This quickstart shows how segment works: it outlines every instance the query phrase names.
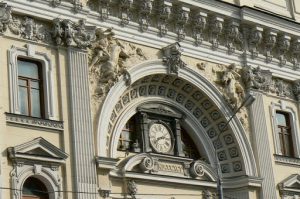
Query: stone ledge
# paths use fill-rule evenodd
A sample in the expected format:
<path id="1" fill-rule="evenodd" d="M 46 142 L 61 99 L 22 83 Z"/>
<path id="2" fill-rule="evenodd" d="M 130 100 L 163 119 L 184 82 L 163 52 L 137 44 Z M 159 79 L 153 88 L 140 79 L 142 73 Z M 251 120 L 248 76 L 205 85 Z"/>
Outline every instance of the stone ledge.
<path id="1" fill-rule="evenodd" d="M 279 163 L 288 164 L 300 166 L 300 158 L 289 157 L 280 155 L 274 154 L 275 162 Z"/>
<path id="2" fill-rule="evenodd" d="M 43 128 L 55 130 L 60 130 L 60 131 L 64 130 L 63 122 L 62 121 L 58 121 L 52 120 L 44 119 L 22 115 L 10 113 L 5 113 L 6 117 L 6 122 L 8 123 L 22 125 L 31 126 L 41 128 Z"/>

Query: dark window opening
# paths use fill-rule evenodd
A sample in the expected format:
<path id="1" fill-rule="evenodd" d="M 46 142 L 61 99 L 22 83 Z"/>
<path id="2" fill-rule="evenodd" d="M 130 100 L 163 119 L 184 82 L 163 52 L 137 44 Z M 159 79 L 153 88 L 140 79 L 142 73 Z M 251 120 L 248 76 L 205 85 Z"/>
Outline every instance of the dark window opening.
<path id="1" fill-rule="evenodd" d="M 49 195 L 46 187 L 43 182 L 42 182 L 38 179 L 33 177 L 29 177 L 25 182 L 23 186 L 22 195 L 22 199 L 49 199 Z"/>
<path id="2" fill-rule="evenodd" d="M 44 113 L 43 106 L 44 108 L 43 89 L 42 68 L 41 63 L 20 58 L 18 60 L 18 89 L 19 99 L 20 113 L 28 116 L 44 118 Z"/>
<path id="3" fill-rule="evenodd" d="M 193 141 L 183 127 L 182 129 L 181 127 L 181 136 L 183 152 L 186 158 L 187 157 L 193 159 L 199 159 L 200 157 L 200 155 Z"/>

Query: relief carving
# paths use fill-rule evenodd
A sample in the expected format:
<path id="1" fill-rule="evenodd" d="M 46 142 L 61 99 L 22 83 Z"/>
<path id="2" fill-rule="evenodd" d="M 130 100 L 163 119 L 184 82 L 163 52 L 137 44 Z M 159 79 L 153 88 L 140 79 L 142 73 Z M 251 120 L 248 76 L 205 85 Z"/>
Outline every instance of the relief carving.
<path id="1" fill-rule="evenodd" d="M 122 75 L 126 82 L 130 85 L 130 76 L 127 70 L 128 66 L 141 60 L 146 60 L 147 58 L 144 54 L 141 48 L 137 48 L 135 45 L 119 41 L 118 39 L 114 38 L 115 34 L 111 28 L 104 30 L 100 28 L 95 30 L 96 39 L 91 46 L 90 51 L 89 67 L 90 69 L 90 79 L 94 97 L 95 96 L 100 97 L 107 93 L 111 87 L 115 84 Z"/>
<path id="2" fill-rule="evenodd" d="M 241 101 L 243 100 L 244 96 L 244 90 L 239 80 L 241 79 L 241 75 L 238 72 L 235 64 L 230 64 L 223 72 L 221 76 L 220 82 L 223 86 L 223 93 L 226 99 L 232 107 L 238 107 Z"/>
<path id="3" fill-rule="evenodd" d="M 181 54 L 183 50 L 178 42 L 175 43 L 170 45 L 162 49 L 163 53 L 163 60 L 164 64 L 168 66 L 169 70 L 169 73 L 173 73 L 178 74 L 178 72 L 179 68 L 183 68 L 187 66 L 186 65 L 181 58 Z"/>
<path id="4" fill-rule="evenodd" d="M 160 31 L 160 36 L 162 37 L 166 35 L 168 31 L 167 24 L 168 26 L 168 20 L 170 19 L 170 15 L 171 11 L 172 3 L 169 2 L 164 0 L 159 0 L 157 4 L 158 14 L 158 28 Z"/>
<path id="5" fill-rule="evenodd" d="M 239 24 L 235 21 L 231 20 L 227 22 L 226 33 L 227 33 L 225 37 L 226 41 L 226 46 L 228 49 L 228 54 L 231 54 L 235 52 L 236 47 L 235 47 L 237 43 L 242 44 L 243 42 L 243 38 L 241 33 L 239 29 Z"/>
<path id="6" fill-rule="evenodd" d="M 132 8 L 133 0 L 120 0 L 119 9 L 120 12 L 120 16 L 119 16 L 121 20 L 121 22 L 120 22 L 122 26 L 128 25 L 130 20 L 130 9 Z"/>
<path id="7" fill-rule="evenodd" d="M 262 70 L 259 66 L 255 68 L 254 68 L 250 66 L 246 66 L 243 70 L 243 79 L 247 89 L 252 89 L 270 93 L 282 97 L 288 97 L 294 99 L 298 95 L 294 95 L 295 85 L 293 86 L 292 82 L 289 82 L 279 78 L 272 77 L 272 73 L 268 70 Z"/>
<path id="8" fill-rule="evenodd" d="M 0 32 L 2 33 L 6 31 L 9 24 L 12 19 L 11 12 L 11 7 L 6 4 L 1 2 L 0 5 L 0 14 L 1 12 L 0 21 Z"/>
<path id="9" fill-rule="evenodd" d="M 204 37 L 203 33 L 206 27 L 207 23 L 207 13 L 201 12 L 197 12 L 199 13 L 196 13 L 192 23 L 193 23 L 193 34 L 195 41 L 195 43 L 197 46 L 201 44 L 204 39 Z"/>
<path id="10" fill-rule="evenodd" d="M 128 194 L 133 198 L 131 199 L 136 199 L 136 195 L 138 190 L 137 187 L 137 186 L 134 180 L 129 180 L 127 184 L 127 186 Z"/>

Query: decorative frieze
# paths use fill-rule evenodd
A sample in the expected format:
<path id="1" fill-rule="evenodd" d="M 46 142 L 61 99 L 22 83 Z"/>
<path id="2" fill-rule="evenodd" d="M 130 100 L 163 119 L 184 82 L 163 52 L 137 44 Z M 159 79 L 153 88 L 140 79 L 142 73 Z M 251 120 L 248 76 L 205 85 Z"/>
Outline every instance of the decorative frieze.
<path id="1" fill-rule="evenodd" d="M 274 94 L 277 96 L 283 97 L 287 97 L 293 99 L 298 96 L 297 95 L 297 80 L 294 84 L 294 88 L 292 82 L 287 81 L 279 78 L 272 77 L 272 73 L 268 70 L 262 70 L 259 66 L 255 68 L 250 66 L 246 66 L 243 70 L 243 77 L 244 83 L 247 89 L 259 90 L 265 92 L 272 94 Z"/>
<path id="2" fill-rule="evenodd" d="M 6 3 L 1 2 L 0 5 L 0 10 L 1 14 L 0 19 L 0 32 L 2 33 L 6 31 L 8 26 L 11 22 L 12 18 L 11 13 L 11 8 L 9 5 L 8 7 Z"/>
<path id="3" fill-rule="evenodd" d="M 54 41 L 57 45 L 64 45 L 69 46 L 73 44 L 74 44 L 79 48 L 86 48 L 90 46 L 91 45 L 91 41 L 94 39 L 91 32 L 93 32 L 95 28 L 90 26 L 91 27 L 89 27 L 85 25 L 86 21 L 82 18 L 78 23 L 74 23 L 71 21 L 66 19 L 64 20 L 57 18 L 53 20 L 52 35 L 52 37 Z"/>
<path id="4" fill-rule="evenodd" d="M 29 126 L 33 127 L 50 129 L 57 130 L 61 131 L 64 130 L 64 126 L 62 121 L 58 121 L 45 119 L 30 117 L 22 115 L 9 113 L 6 113 L 6 122 L 12 124 Z"/>

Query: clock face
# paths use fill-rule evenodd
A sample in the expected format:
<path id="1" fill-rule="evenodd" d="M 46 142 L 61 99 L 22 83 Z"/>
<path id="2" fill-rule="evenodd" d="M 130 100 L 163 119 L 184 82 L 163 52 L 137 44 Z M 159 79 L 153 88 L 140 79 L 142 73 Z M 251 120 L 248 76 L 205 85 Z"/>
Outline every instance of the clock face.
<path id="1" fill-rule="evenodd" d="M 152 124 L 149 130 L 150 143 L 153 148 L 156 152 L 163 153 L 168 153 L 172 148 L 172 139 L 170 131 L 169 131 L 165 125 L 159 123 L 156 123 Z"/>

